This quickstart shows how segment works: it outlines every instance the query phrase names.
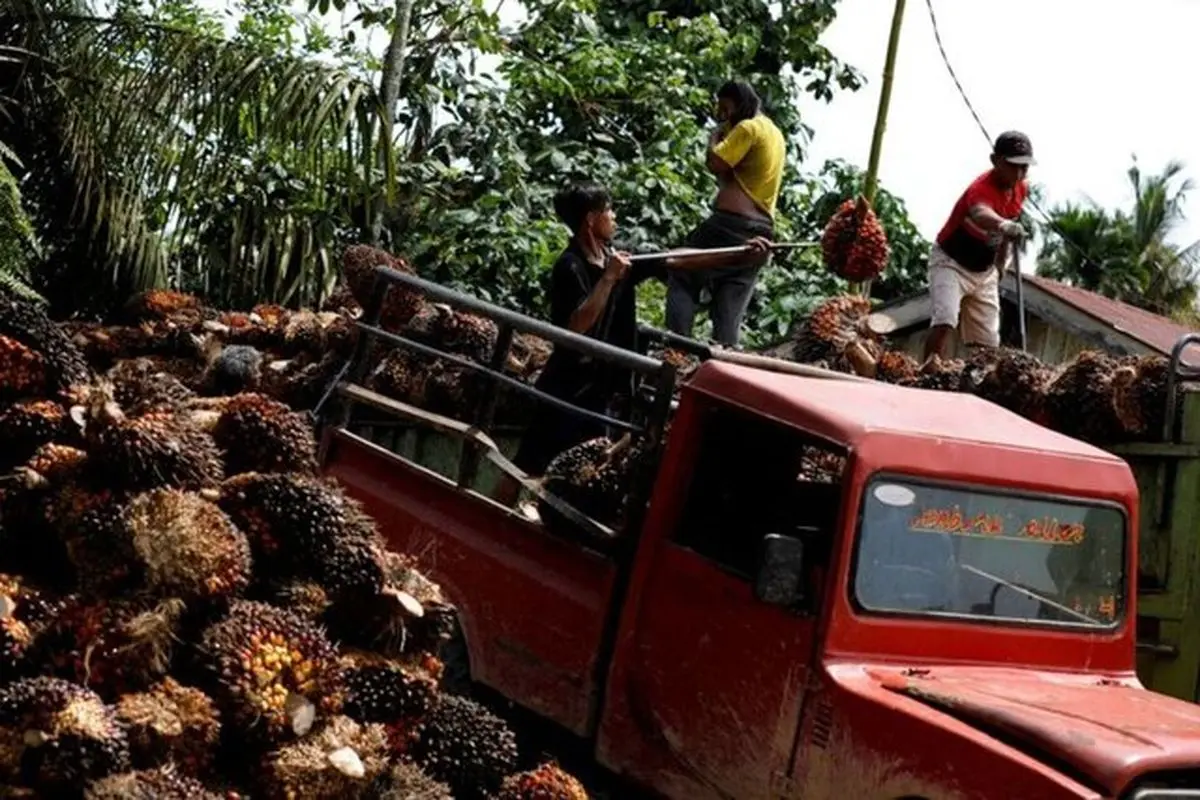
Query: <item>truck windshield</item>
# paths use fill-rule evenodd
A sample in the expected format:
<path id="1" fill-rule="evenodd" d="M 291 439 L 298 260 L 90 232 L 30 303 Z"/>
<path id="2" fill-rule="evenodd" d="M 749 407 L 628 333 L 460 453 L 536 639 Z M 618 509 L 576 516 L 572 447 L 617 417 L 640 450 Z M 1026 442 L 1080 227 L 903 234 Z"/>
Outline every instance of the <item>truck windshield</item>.
<path id="1" fill-rule="evenodd" d="M 946 486 L 918 481 L 876 478 L 867 486 L 857 546 L 853 591 L 859 607 L 870 611 L 978 618 L 1001 621 L 1108 628 L 1117 625 L 1124 613 L 1126 519 L 1121 509 L 1110 505 Z"/>

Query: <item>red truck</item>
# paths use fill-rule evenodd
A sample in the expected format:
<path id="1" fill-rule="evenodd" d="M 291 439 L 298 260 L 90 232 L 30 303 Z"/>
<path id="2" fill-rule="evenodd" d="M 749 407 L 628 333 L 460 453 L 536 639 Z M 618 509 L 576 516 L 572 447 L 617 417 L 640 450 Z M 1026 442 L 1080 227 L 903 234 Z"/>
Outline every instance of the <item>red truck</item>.
<path id="1" fill-rule="evenodd" d="M 681 386 L 668 434 L 662 436 L 675 371 L 657 360 L 611 348 L 410 276 L 380 269 L 380 285 L 395 281 L 499 322 L 498 350 L 519 330 L 623 364 L 648 378 L 644 410 L 632 416 L 637 433 L 658 444 L 645 480 L 631 485 L 628 523 L 615 531 L 576 515 L 578 536 L 562 535 L 493 500 L 472 483 L 484 461 L 521 477 L 475 420 L 447 419 L 378 395 L 362 387 L 368 338 L 426 347 L 377 327 L 379 302 L 364 313 L 359 351 L 336 387 L 338 415 L 323 415 L 322 465 L 371 511 L 394 546 L 419 555 L 456 606 L 471 679 L 590 743 L 596 762 L 657 796 L 685 799 L 954 798 L 1200 798 L 1200 707 L 1145 690 L 1135 676 L 1137 486 L 1125 461 L 971 396 L 901 388 L 782 363 L 754 366 L 709 359 Z M 434 437 L 465 444 L 461 470 L 432 469 L 406 450 L 373 437 L 363 410 Z M 488 367 L 476 365 L 499 384 L 509 381 Z"/>

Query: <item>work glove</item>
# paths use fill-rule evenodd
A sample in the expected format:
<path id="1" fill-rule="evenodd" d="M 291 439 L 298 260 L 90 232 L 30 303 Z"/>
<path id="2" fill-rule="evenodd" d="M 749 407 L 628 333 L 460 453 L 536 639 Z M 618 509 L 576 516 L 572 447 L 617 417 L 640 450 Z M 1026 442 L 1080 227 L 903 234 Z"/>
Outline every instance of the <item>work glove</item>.
<path id="1" fill-rule="evenodd" d="M 1018 222 L 1010 220 L 1005 220 L 999 227 L 999 232 L 1005 239 L 1014 240 L 1020 240 L 1026 238 L 1026 231 Z"/>

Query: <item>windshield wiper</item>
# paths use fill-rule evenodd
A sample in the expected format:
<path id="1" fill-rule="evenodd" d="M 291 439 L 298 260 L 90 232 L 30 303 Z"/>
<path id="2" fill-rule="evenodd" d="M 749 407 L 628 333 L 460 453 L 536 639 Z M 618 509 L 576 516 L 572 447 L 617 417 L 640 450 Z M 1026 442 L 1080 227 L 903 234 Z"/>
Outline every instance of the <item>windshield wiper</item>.
<path id="1" fill-rule="evenodd" d="M 1005 587 L 1045 604 L 1068 615 L 1097 626 L 1103 627 L 1104 623 L 1078 611 L 1002 578 L 967 564 L 958 564 L 963 569 L 985 578 Z"/>

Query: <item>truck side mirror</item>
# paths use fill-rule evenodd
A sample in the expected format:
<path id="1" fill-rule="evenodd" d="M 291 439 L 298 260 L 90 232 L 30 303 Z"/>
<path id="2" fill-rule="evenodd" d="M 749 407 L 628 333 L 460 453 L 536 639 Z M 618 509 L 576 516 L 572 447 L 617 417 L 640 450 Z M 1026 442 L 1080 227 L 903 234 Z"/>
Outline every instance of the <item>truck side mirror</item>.
<path id="1" fill-rule="evenodd" d="M 785 606 L 796 606 L 804 600 L 804 543 L 799 539 L 778 534 L 767 534 L 762 542 L 760 563 L 754 586 L 756 598 L 767 604 Z"/>

